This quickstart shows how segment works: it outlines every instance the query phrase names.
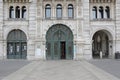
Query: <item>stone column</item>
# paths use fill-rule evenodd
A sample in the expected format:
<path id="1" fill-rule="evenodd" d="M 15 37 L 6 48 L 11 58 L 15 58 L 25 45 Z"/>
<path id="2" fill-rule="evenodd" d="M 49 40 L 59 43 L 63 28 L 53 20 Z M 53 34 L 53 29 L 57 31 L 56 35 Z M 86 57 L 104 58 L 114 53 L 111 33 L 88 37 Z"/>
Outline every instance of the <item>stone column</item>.
<path id="1" fill-rule="evenodd" d="M 82 60 L 84 58 L 83 49 L 83 43 L 80 41 L 76 41 L 74 45 L 74 59 L 77 60 Z"/>
<path id="2" fill-rule="evenodd" d="M 37 26 L 36 21 L 37 23 L 36 19 L 37 21 L 36 17 L 37 11 L 36 9 L 37 5 L 36 1 L 38 0 L 34 0 L 30 3 L 29 10 L 29 21 L 28 34 L 29 36 L 28 43 L 27 47 L 28 46 L 27 56 L 28 60 L 29 58 L 30 60 L 35 58 L 35 46 L 36 38 L 36 34 L 37 30 L 36 32 L 37 28 L 36 30 Z"/>
<path id="3" fill-rule="evenodd" d="M 22 17 L 22 6 L 20 6 L 20 20 Z"/>
<path id="4" fill-rule="evenodd" d="M 97 19 L 101 19 L 100 18 L 99 6 L 97 6 Z"/>
<path id="5" fill-rule="evenodd" d="M 64 19 L 68 18 L 67 11 L 68 11 L 67 8 L 68 10 L 67 6 L 69 5 L 66 5 L 66 0 L 64 0 L 64 2 L 62 6 L 62 17 L 63 19 L 66 18 Z"/>
<path id="6" fill-rule="evenodd" d="M 115 11 L 116 15 L 115 13 L 116 17 L 116 21 L 115 25 L 116 23 L 115 31 L 116 31 L 115 35 L 115 39 L 116 43 L 115 41 L 116 46 L 115 44 L 116 48 L 115 51 L 119 51 L 120 53 L 120 0 L 116 0 L 116 13 Z M 115 53 L 115 52 L 114 51 L 114 53 Z"/>
<path id="7" fill-rule="evenodd" d="M 3 0 L 0 0 L 0 58 L 3 58 L 4 57 L 3 46 L 4 45 L 3 42 Z"/>
<path id="8" fill-rule="evenodd" d="M 4 50 L 3 45 L 4 45 L 3 41 L 0 41 L 0 60 L 1 60 L 5 59 Z"/>
<path id="9" fill-rule="evenodd" d="M 16 6 L 13 6 L 14 11 L 14 15 L 13 18 L 16 18 Z"/>
<path id="10" fill-rule="evenodd" d="M 107 15 L 105 9 L 106 11 L 106 6 L 104 6 L 103 9 L 103 18 L 107 19 Z"/>
<path id="11" fill-rule="evenodd" d="M 90 18 L 89 20 L 90 15 L 89 10 L 89 0 L 83 0 L 83 11 L 84 9 L 83 16 L 84 19 L 83 24 L 83 31 L 84 41 L 85 39 L 84 44 L 84 52 L 83 50 L 84 54 L 83 54 L 85 59 L 91 59 L 92 51 L 91 46 L 92 48 L 91 39 L 90 35 L 91 36 L 90 34 L 93 33 L 90 31 L 92 31 L 89 23 L 91 22 L 89 22 Z"/>
<path id="12" fill-rule="evenodd" d="M 35 51 L 35 59 L 46 60 L 46 57 L 45 52 L 46 51 L 45 44 L 46 46 L 45 42 L 46 44 L 45 40 L 41 39 L 37 41 L 36 40 Z"/>
<path id="13" fill-rule="evenodd" d="M 54 0 L 52 0 L 51 11 L 51 16 L 53 19 L 56 18 L 56 3 L 55 5 Z"/>

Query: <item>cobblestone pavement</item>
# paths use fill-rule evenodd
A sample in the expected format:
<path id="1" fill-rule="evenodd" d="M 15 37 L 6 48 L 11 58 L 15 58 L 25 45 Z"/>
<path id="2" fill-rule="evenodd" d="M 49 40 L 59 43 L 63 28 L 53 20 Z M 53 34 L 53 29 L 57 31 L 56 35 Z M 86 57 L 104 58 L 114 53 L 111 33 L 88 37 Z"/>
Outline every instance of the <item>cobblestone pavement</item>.
<path id="1" fill-rule="evenodd" d="M 0 60 L 0 80 L 4 77 L 7 76 L 12 73 L 16 71 L 29 63 L 30 63 L 30 61 L 22 60 Z"/>
<path id="2" fill-rule="evenodd" d="M 120 78 L 120 59 L 116 60 L 117 59 L 96 59 L 88 61 L 92 64 L 93 64 L 98 67 L 113 75 L 119 78 Z"/>
<path id="3" fill-rule="evenodd" d="M 56 61 L 34 61 L 27 65 L 17 71 L 13 73 L 8 76 L 7 76 L 3 79 L 1 80 L 120 80 L 116 77 L 108 73 L 101 69 L 96 67 L 88 62 L 84 60 L 80 61 L 63 60 L 60 60 Z"/>

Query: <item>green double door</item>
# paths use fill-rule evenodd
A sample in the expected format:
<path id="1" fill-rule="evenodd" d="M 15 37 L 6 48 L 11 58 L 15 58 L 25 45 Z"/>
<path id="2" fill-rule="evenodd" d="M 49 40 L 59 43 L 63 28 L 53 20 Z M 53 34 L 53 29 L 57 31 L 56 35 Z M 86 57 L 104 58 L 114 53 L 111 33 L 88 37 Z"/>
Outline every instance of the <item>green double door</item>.
<path id="1" fill-rule="evenodd" d="M 20 30 L 14 30 L 10 32 L 7 38 L 7 58 L 10 59 L 26 59 L 27 55 L 27 41 L 26 43 L 27 39 L 26 36 L 24 32 Z"/>
<path id="2" fill-rule="evenodd" d="M 56 60 L 65 59 L 69 59 L 67 60 L 73 59 L 73 36 L 71 30 L 67 27 L 63 25 L 59 24 L 57 25 L 55 25 L 48 30 L 46 38 L 47 39 L 46 46 L 46 58 L 49 60 Z"/>
<path id="3" fill-rule="evenodd" d="M 27 53 L 27 46 L 26 42 L 8 42 L 7 45 L 8 45 L 7 48 L 7 58 L 10 59 L 26 59 Z"/>
<path id="4" fill-rule="evenodd" d="M 47 45 L 46 56 L 48 60 L 51 59 L 49 60 L 53 59 L 51 60 L 56 60 L 59 59 L 57 60 L 62 59 L 69 59 L 67 60 L 73 59 L 73 51 L 72 42 L 62 41 L 50 41 L 52 42 L 47 42 Z"/>

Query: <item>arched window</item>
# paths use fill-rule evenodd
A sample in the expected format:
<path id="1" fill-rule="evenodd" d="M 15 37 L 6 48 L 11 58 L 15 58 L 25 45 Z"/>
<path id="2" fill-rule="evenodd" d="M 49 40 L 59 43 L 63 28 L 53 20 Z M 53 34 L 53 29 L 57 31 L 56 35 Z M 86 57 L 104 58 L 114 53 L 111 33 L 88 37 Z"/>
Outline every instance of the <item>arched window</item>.
<path id="1" fill-rule="evenodd" d="M 45 18 L 50 18 L 51 16 L 51 8 L 50 4 L 47 4 L 45 8 Z"/>
<path id="2" fill-rule="evenodd" d="M 92 17 L 93 19 L 97 19 L 97 7 L 95 5 L 92 10 Z"/>
<path id="3" fill-rule="evenodd" d="M 99 9 L 99 18 L 104 18 L 104 12 L 102 11 L 104 11 L 102 6 L 100 6 Z"/>
<path id="4" fill-rule="evenodd" d="M 13 6 L 10 6 L 9 11 L 9 18 L 14 18 L 14 10 Z"/>
<path id="5" fill-rule="evenodd" d="M 20 7 L 18 5 L 16 8 L 16 18 L 20 18 Z"/>
<path id="6" fill-rule="evenodd" d="M 110 18 L 110 9 L 107 5 L 105 10 L 106 14 L 106 18 Z"/>
<path id="7" fill-rule="evenodd" d="M 58 4 L 56 10 L 57 10 L 56 13 L 56 17 L 58 18 L 62 18 L 62 5 L 60 4 Z"/>
<path id="8" fill-rule="evenodd" d="M 26 18 L 26 12 L 27 14 L 26 10 L 26 7 L 24 5 L 22 8 L 22 18 Z"/>
<path id="9" fill-rule="evenodd" d="M 74 16 L 74 11 L 73 6 L 74 5 L 70 4 L 68 6 L 68 18 L 73 18 Z"/>

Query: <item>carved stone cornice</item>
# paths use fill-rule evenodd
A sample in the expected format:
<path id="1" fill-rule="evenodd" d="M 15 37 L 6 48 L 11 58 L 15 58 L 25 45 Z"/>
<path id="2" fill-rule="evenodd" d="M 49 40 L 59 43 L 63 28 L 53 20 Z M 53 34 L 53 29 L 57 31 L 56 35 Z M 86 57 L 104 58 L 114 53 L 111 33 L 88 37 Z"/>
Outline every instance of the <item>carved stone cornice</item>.
<path id="1" fill-rule="evenodd" d="M 24 3 L 32 1 L 30 0 L 3 0 L 3 2 L 12 3 Z"/>
<path id="2" fill-rule="evenodd" d="M 115 0 L 91 0 L 88 2 L 93 3 L 115 3 L 117 1 Z"/>

